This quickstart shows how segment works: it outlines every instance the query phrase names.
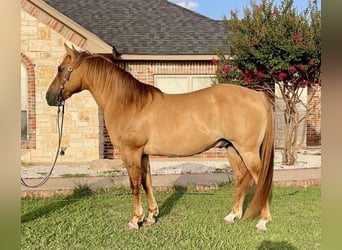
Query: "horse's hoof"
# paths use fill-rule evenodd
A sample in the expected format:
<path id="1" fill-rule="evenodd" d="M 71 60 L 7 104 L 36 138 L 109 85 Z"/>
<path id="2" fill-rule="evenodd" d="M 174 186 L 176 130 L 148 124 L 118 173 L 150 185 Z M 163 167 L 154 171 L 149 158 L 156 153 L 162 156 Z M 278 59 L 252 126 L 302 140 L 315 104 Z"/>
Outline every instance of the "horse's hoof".
<path id="1" fill-rule="evenodd" d="M 156 219 L 154 218 L 146 218 L 148 219 L 144 220 L 143 225 L 142 223 L 143 227 L 148 227 L 154 225 L 156 223 Z"/>
<path id="2" fill-rule="evenodd" d="M 233 224 L 234 222 L 234 218 L 233 220 L 231 219 L 224 219 L 224 223 L 229 224 Z"/>
<path id="3" fill-rule="evenodd" d="M 258 224 L 256 226 L 256 231 L 259 232 L 266 232 L 267 230 L 266 226 L 267 220 L 259 220 Z"/>
<path id="4" fill-rule="evenodd" d="M 267 231 L 267 228 L 265 227 L 260 227 L 256 226 L 256 231 L 258 232 L 262 232 L 260 233 L 265 232 Z"/>
<path id="5" fill-rule="evenodd" d="M 231 213 L 232 214 L 227 215 L 224 219 L 224 221 L 226 224 L 230 224 L 234 223 L 235 219 L 235 215 Z"/>
<path id="6" fill-rule="evenodd" d="M 129 222 L 126 226 L 125 229 L 129 231 L 139 230 L 137 229 L 139 229 L 139 225 L 138 224 L 133 222 Z"/>

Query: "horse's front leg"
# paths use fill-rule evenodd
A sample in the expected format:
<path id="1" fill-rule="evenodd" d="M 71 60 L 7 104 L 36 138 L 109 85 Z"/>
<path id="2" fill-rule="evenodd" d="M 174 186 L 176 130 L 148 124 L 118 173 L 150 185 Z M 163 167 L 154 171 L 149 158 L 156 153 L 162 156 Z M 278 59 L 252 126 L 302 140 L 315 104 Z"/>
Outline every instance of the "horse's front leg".
<path id="1" fill-rule="evenodd" d="M 140 150 L 130 150 L 124 149 L 126 150 L 122 150 L 123 160 L 129 176 L 130 185 L 133 196 L 134 202 L 134 214 L 132 220 L 127 224 L 127 229 L 132 230 L 140 229 L 139 228 L 144 220 L 144 215 L 142 206 L 141 201 L 140 191 L 142 182 L 142 170 L 141 166 L 142 154 Z"/>
<path id="2" fill-rule="evenodd" d="M 150 169 L 149 156 L 147 155 L 143 155 L 142 160 L 142 184 L 146 194 L 148 203 L 148 215 L 146 219 L 143 224 L 145 226 L 149 226 L 154 225 L 156 221 L 155 217 L 159 214 L 159 211 L 157 203 L 153 194 L 153 189 L 152 184 L 151 173 Z"/>

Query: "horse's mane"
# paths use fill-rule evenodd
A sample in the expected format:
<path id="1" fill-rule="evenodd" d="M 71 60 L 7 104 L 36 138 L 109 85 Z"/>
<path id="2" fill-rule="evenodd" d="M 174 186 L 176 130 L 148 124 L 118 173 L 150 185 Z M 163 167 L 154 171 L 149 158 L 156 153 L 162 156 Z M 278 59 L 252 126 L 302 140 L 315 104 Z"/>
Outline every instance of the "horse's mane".
<path id="1" fill-rule="evenodd" d="M 148 101 L 153 99 L 154 95 L 158 93 L 163 93 L 158 88 L 141 82 L 135 78 L 128 72 L 113 63 L 110 59 L 98 54 L 92 54 L 83 50 L 83 52 L 79 52 L 73 63 L 74 67 L 79 66 L 83 61 L 87 63 L 87 70 L 85 73 L 89 79 L 93 79 L 93 82 L 101 83 L 103 86 L 95 86 L 103 88 L 102 91 L 108 93 L 109 90 L 111 95 L 115 95 L 117 102 L 118 102 L 126 107 L 134 105 L 136 108 L 141 109 Z"/>

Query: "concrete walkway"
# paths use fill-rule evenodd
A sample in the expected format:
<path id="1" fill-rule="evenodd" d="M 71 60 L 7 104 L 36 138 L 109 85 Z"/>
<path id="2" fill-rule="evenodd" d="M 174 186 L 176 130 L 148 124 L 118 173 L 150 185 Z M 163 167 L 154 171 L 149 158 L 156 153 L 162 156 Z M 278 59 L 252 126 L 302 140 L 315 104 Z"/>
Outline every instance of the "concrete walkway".
<path id="1" fill-rule="evenodd" d="M 21 197 L 42 196 L 48 196 L 60 193 L 71 193 L 76 186 L 83 185 L 88 185 L 93 191 L 102 190 L 107 190 L 116 185 L 129 185 L 127 172 L 123 165 L 121 160 L 105 160 L 101 159 L 90 162 L 81 164 L 71 163 L 58 163 L 55 168 L 51 177 L 46 184 L 38 188 L 29 188 L 21 186 Z M 155 190 L 171 190 L 176 186 L 192 186 L 199 190 L 206 189 L 215 188 L 221 184 L 233 180 L 233 176 L 232 171 L 226 159 L 177 158 L 160 158 L 162 159 L 151 158 L 151 164 L 152 182 Z M 273 182 L 278 185 L 295 186 L 311 186 L 320 184 L 321 176 L 321 160 L 320 149 L 311 148 L 302 150 L 297 156 L 297 160 L 294 166 L 285 166 L 281 164 L 281 151 L 275 150 L 274 169 L 274 175 Z M 21 174 L 27 184 L 31 185 L 38 184 L 42 179 L 50 170 L 50 165 L 30 165 L 21 167 Z"/>
<path id="2" fill-rule="evenodd" d="M 66 178 L 55 177 L 51 178 L 44 186 L 37 188 L 29 188 L 22 186 L 21 197 L 30 197 L 34 196 L 45 197 L 55 194 L 69 194 L 77 186 L 87 184 L 93 191 L 102 190 L 107 190 L 116 185 L 128 185 L 129 184 L 127 176 L 116 176 L 112 177 L 108 176 L 96 176 L 92 177 Z M 210 173 L 188 174 L 173 174 L 153 175 L 152 180 L 155 190 L 172 190 L 176 185 L 185 186 L 191 186 L 199 190 L 209 189 L 218 187 L 220 184 L 225 183 L 232 179 L 231 173 L 227 172 L 221 173 Z M 273 181 L 276 185 L 295 186 L 315 186 L 320 184 L 321 172 L 321 168 L 304 168 L 302 169 L 275 169 Z M 25 179 L 30 185 L 38 183 L 42 179 Z"/>

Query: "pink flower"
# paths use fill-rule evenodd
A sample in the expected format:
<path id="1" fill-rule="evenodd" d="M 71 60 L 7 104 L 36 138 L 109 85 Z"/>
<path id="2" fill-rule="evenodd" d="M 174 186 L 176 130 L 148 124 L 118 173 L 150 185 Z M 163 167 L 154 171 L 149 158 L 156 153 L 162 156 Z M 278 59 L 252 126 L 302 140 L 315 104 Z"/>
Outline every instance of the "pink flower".
<path id="1" fill-rule="evenodd" d="M 227 73 L 231 71 L 232 67 L 231 65 L 225 65 L 223 69 L 224 72 Z"/>
<path id="2" fill-rule="evenodd" d="M 256 74 L 259 79 L 265 78 L 264 77 L 264 73 L 260 70 L 258 70 Z"/>
<path id="3" fill-rule="evenodd" d="M 292 74 L 296 72 L 297 70 L 295 66 L 293 65 L 292 64 L 289 68 L 289 70 Z"/>
<path id="4" fill-rule="evenodd" d="M 286 79 L 287 78 L 287 74 L 284 72 L 280 72 L 280 74 L 279 72 L 277 76 L 278 80 L 282 81 Z"/>
<path id="5" fill-rule="evenodd" d="M 298 87 L 303 88 L 304 88 L 310 85 L 309 81 L 305 80 L 304 80 L 298 84 Z"/>
<path id="6" fill-rule="evenodd" d="M 293 38 L 294 41 L 297 42 L 303 41 L 302 40 L 302 35 L 300 33 L 296 33 Z"/>
<path id="7" fill-rule="evenodd" d="M 305 65 L 299 65 L 298 68 L 302 71 L 307 71 L 308 67 Z"/>
<path id="8" fill-rule="evenodd" d="M 253 72 L 251 72 L 247 69 L 244 70 L 244 75 L 247 77 L 251 77 L 252 73 Z"/>
<path id="9" fill-rule="evenodd" d="M 317 65 L 316 67 L 315 65 L 311 67 L 311 71 L 317 71 L 318 70 Z"/>
<path id="10" fill-rule="evenodd" d="M 246 78 L 245 81 L 245 83 L 250 84 L 252 81 L 252 79 L 250 78 Z"/>
<path id="11" fill-rule="evenodd" d="M 212 61 L 211 59 L 212 64 L 216 64 L 218 61 L 218 59 L 214 57 L 213 56 Z"/>
<path id="12" fill-rule="evenodd" d="M 278 9 L 274 9 L 273 14 L 273 15 L 278 16 L 280 13 Z"/>

